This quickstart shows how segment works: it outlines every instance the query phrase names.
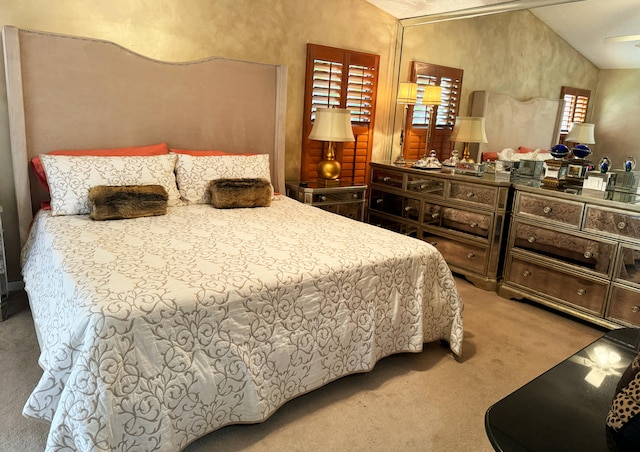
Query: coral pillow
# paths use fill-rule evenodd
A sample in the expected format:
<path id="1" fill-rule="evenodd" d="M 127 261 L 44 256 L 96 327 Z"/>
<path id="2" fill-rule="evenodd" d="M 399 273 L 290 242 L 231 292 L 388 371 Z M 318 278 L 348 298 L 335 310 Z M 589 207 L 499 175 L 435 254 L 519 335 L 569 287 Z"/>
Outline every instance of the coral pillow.
<path id="1" fill-rule="evenodd" d="M 132 147 L 115 148 L 105 149 L 94 149 L 56 150 L 50 152 L 46 155 L 86 156 L 147 156 L 168 154 L 169 150 L 167 144 L 160 143 L 155 145 Z M 49 194 L 50 190 L 40 156 L 37 156 L 30 160 L 37 180 Z"/>
<path id="2" fill-rule="evenodd" d="M 216 156 L 231 155 L 230 153 L 219 150 L 193 150 L 175 149 L 171 148 L 170 151 L 177 154 L 197 156 Z"/>

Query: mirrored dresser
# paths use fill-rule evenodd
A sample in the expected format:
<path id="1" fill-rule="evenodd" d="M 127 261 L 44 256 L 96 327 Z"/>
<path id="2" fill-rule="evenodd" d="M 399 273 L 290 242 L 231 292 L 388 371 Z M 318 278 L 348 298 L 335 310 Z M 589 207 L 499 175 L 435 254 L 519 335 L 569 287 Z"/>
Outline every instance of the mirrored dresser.
<path id="1" fill-rule="evenodd" d="M 608 199 L 524 186 L 516 184 L 512 218 L 506 252 L 504 278 L 498 289 L 498 294 L 506 298 L 526 298 L 602 326 L 612 328 L 623 326 L 640 327 L 640 201 L 639 195 L 612 194 Z"/>
<path id="2" fill-rule="evenodd" d="M 368 208 L 368 222 L 375 225 L 424 240 L 437 248 L 442 254 L 452 271 L 464 277 L 475 285 L 487 290 L 495 290 L 502 273 L 502 252 L 507 233 L 511 186 L 510 181 L 502 182 L 495 181 L 492 175 L 481 176 L 446 174 L 441 172 L 379 163 L 370 163 L 371 169 L 370 190 Z"/>

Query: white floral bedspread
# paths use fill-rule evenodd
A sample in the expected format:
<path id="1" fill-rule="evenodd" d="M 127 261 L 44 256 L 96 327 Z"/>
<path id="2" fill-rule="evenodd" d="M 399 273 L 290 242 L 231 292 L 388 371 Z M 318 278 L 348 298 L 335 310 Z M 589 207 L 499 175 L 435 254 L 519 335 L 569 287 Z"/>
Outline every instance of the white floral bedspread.
<path id="1" fill-rule="evenodd" d="M 329 213 L 282 197 L 267 208 L 218 210 L 209 205 L 173 207 L 166 216 L 99 222 L 84 216 L 51 217 L 47 212 L 39 212 L 23 252 L 23 273 L 41 349 L 43 376 L 24 407 L 24 415 L 52 422 L 47 450 L 180 450 L 199 437 L 228 424 L 261 422 L 288 400 L 347 374 L 372 370 L 377 360 L 396 352 L 420 352 L 423 342 L 445 339 L 456 354 L 462 353 L 462 305 L 452 276 L 440 253 L 424 242 Z"/>

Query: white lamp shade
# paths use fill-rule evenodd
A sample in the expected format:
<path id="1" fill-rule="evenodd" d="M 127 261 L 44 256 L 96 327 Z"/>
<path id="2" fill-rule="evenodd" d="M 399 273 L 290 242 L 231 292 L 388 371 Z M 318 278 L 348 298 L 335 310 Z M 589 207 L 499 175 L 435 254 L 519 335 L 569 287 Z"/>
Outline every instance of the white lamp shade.
<path id="1" fill-rule="evenodd" d="M 409 104 L 414 105 L 417 101 L 417 90 L 418 86 L 417 83 L 407 82 L 401 82 L 399 86 L 397 101 L 398 104 Z"/>
<path id="2" fill-rule="evenodd" d="M 317 108 L 316 114 L 312 129 L 309 136 L 311 140 L 342 142 L 350 142 L 355 141 L 351 123 L 351 113 L 349 109 L 327 108 Z"/>
<path id="3" fill-rule="evenodd" d="M 424 93 L 421 102 L 424 105 L 440 105 L 441 103 L 442 90 L 440 86 L 432 85 L 424 85 Z"/>
<path id="4" fill-rule="evenodd" d="M 585 144 L 595 144 L 594 133 L 595 124 L 585 123 L 572 123 L 568 133 L 564 141 L 573 142 Z"/>
<path id="5" fill-rule="evenodd" d="M 485 117 L 465 117 L 457 116 L 455 123 L 450 139 L 452 141 L 470 143 L 486 143 L 487 139 L 485 129 Z"/>

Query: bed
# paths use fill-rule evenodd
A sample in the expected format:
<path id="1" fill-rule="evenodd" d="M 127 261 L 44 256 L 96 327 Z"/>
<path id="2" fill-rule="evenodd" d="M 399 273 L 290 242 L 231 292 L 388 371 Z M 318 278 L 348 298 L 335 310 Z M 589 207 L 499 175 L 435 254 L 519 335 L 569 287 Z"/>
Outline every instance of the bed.
<path id="1" fill-rule="evenodd" d="M 521 101 L 505 94 L 486 91 L 474 91 L 472 95 L 472 102 L 471 115 L 485 117 L 486 143 L 470 144 L 470 150 L 476 161 L 496 160 L 501 152 L 501 159 L 508 160 L 533 159 L 543 160 L 549 157 L 548 150 L 554 145 L 559 143 L 560 127 L 564 106 L 564 100 L 560 99 L 536 98 L 525 101 Z"/>
<path id="2" fill-rule="evenodd" d="M 182 64 L 154 61 L 106 41 L 31 31 L 5 26 L 3 32 L 12 151 L 21 236 L 23 275 L 41 351 L 42 378 L 25 404 L 23 415 L 52 423 L 46 450 L 181 450 L 196 439 L 229 424 L 262 422 L 289 400 L 351 373 L 371 371 L 379 359 L 395 353 L 421 351 L 424 342 L 444 340 L 458 357 L 463 349 L 462 303 L 453 278 L 441 255 L 427 243 L 307 206 L 280 194 L 284 189 L 284 134 L 286 67 L 215 58 Z M 163 214 L 96 222 L 86 192 L 97 184 L 163 186 L 168 200 Z M 216 209 L 207 188 L 212 178 L 268 180 L 274 193 L 266 207 Z M 41 160 L 50 190 L 39 184 L 31 167 L 36 156 Z M 151 155 L 128 155 L 131 149 L 164 147 L 169 150 Z M 91 155 L 91 150 L 126 149 L 122 155 Z"/>

